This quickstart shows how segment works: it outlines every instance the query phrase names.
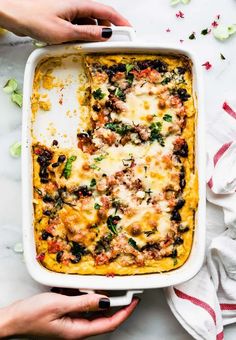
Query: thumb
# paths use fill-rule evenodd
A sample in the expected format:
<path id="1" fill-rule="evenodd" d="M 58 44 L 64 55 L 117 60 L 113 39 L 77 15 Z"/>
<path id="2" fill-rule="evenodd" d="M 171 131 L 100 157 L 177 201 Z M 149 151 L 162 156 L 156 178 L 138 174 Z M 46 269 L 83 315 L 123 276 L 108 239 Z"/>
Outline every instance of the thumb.
<path id="1" fill-rule="evenodd" d="M 111 27 L 107 27 L 95 25 L 75 25 L 71 23 L 67 22 L 64 21 L 64 25 L 66 25 L 66 29 L 65 31 L 66 35 L 64 39 L 66 41 L 76 41 L 74 40 L 83 41 L 105 41 L 111 37 L 112 35 L 112 29 Z"/>
<path id="2" fill-rule="evenodd" d="M 93 294 L 87 294 L 79 296 L 69 297 L 65 297 L 65 305 L 63 312 L 64 314 L 74 312 L 86 312 L 102 310 L 107 309 L 110 307 L 110 302 L 109 298 L 103 295 L 100 295 L 92 293 Z"/>

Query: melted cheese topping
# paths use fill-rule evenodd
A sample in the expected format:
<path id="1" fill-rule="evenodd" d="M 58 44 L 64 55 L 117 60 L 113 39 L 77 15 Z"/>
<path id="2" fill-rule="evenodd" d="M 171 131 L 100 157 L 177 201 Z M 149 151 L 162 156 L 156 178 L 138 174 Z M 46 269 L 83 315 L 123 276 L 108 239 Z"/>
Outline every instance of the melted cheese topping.
<path id="1" fill-rule="evenodd" d="M 193 102 L 191 62 L 185 57 L 125 55 L 97 56 L 91 55 L 84 58 L 84 68 L 90 83 L 83 87 L 88 116 L 78 128 L 78 147 L 67 149 L 56 145 L 49 148 L 35 140 L 33 148 L 35 224 L 35 233 L 38 257 L 39 261 L 50 270 L 66 273 L 113 275 L 124 275 L 166 271 L 180 267 L 186 260 L 190 254 L 194 225 L 194 214 L 197 207 L 197 178 L 194 168 L 194 122 L 195 110 Z M 39 74 L 44 88 L 51 89 L 56 81 L 48 70 L 45 75 L 41 66 L 37 70 L 32 101 L 32 111 L 35 116 L 40 106 L 37 97 L 39 86 L 36 80 Z M 55 67 L 60 66 L 60 60 L 56 59 Z"/>

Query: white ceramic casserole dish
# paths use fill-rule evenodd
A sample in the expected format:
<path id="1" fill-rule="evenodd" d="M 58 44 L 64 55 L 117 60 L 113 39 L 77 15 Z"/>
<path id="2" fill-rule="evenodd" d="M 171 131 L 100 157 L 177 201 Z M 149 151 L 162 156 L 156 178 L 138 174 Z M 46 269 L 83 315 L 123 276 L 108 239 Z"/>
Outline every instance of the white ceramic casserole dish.
<path id="1" fill-rule="evenodd" d="M 205 241 L 205 131 L 203 103 L 203 86 L 202 81 L 201 68 L 196 57 L 188 50 L 177 47 L 154 43 L 142 43 L 133 41 L 133 32 L 129 29 L 118 28 L 114 38 L 117 40 L 117 33 L 120 34 L 119 39 L 127 39 L 132 41 L 115 41 L 100 43 L 93 43 L 73 44 L 47 47 L 35 50 L 30 56 L 26 65 L 24 81 L 24 87 L 22 141 L 22 171 L 23 233 L 24 253 L 26 265 L 31 276 L 37 281 L 45 285 L 59 287 L 76 288 L 82 291 L 105 290 L 126 290 L 127 294 L 121 297 L 116 297 L 112 299 L 112 305 L 124 305 L 130 302 L 133 294 L 145 289 L 157 288 L 175 285 L 190 279 L 198 272 L 202 265 L 204 257 Z M 147 54 L 151 53 L 162 54 L 181 54 L 191 58 L 193 65 L 193 81 L 195 97 L 195 105 L 197 109 L 196 126 L 195 159 L 198 176 L 199 186 L 199 199 L 198 208 L 196 214 L 195 229 L 191 253 L 187 261 L 179 268 L 170 272 L 128 276 L 122 276 L 110 277 L 94 275 L 85 275 L 63 274 L 50 271 L 43 267 L 36 259 L 36 250 L 34 237 L 33 206 L 31 140 L 31 131 L 32 127 L 31 116 L 31 97 L 35 68 L 42 59 L 76 53 L 99 53 L 138 53 Z M 42 128 L 43 120 L 41 120 L 41 128 Z"/>

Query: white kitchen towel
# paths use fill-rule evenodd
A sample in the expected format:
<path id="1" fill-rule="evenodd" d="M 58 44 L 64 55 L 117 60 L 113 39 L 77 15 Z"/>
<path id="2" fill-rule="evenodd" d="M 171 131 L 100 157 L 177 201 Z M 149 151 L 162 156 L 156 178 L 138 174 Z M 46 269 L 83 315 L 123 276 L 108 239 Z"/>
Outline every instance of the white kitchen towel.
<path id="1" fill-rule="evenodd" d="M 198 274 L 192 279 L 184 283 L 173 287 L 169 287 L 165 289 L 167 301 L 173 313 L 181 324 L 195 339 L 218 340 L 224 339 L 223 326 L 231 323 L 236 322 L 236 100 L 228 98 L 224 103 L 214 122 L 209 122 L 207 128 L 207 188 L 207 199 L 214 204 L 223 208 L 224 218 L 224 225 L 219 231 L 219 226 L 207 231 L 207 244 L 205 264 Z"/>

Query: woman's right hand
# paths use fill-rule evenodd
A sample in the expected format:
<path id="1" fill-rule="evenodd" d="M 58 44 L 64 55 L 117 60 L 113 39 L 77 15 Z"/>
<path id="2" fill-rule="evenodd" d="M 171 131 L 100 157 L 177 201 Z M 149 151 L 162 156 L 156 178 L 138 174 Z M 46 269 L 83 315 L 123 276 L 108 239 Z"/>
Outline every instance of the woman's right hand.
<path id="1" fill-rule="evenodd" d="M 112 34 L 112 30 L 109 26 L 113 24 L 117 26 L 130 26 L 130 23 L 123 16 L 110 6 L 90 0 L 19 0 L 0 0 L 0 27 L 5 28 L 14 33 L 21 36 L 29 36 L 40 41 L 55 44 L 70 41 L 104 41 L 110 38 Z"/>
<path id="2" fill-rule="evenodd" d="M 111 316 L 99 316 L 90 320 L 86 319 L 81 313 L 98 311 L 102 312 L 109 310 L 110 304 L 110 300 L 106 296 L 95 294 L 89 294 L 78 296 L 69 296 L 53 293 L 43 293 L 15 303 L 8 307 L 0 309 L 0 338 L 28 335 L 47 339 L 81 339 L 96 335 L 114 331 L 120 325 L 129 317 L 137 305 L 139 300 L 135 298 L 130 305 L 123 308 Z"/>

